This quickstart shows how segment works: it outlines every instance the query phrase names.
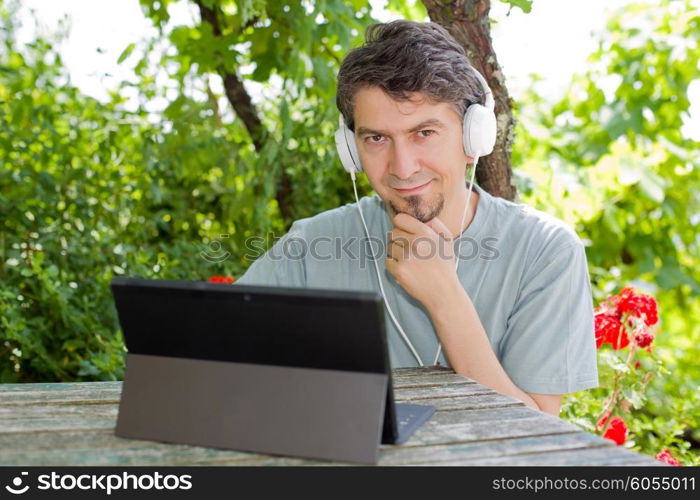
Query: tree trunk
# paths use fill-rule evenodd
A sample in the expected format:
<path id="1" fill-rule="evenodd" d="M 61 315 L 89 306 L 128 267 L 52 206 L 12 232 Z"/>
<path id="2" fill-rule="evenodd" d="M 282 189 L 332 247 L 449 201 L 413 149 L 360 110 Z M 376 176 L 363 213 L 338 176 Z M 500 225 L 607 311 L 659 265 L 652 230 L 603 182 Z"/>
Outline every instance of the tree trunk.
<path id="1" fill-rule="evenodd" d="M 517 190 L 512 180 L 511 155 L 515 124 L 512 112 L 512 103 L 505 86 L 504 76 L 500 69 L 492 44 L 489 29 L 489 20 L 490 0 L 422 0 L 429 14 L 431 20 L 446 28 L 451 34 L 464 48 L 471 63 L 485 78 L 493 92 L 498 129 L 496 144 L 493 153 L 479 160 L 476 175 L 477 183 L 491 194 L 513 201 L 517 195 Z"/>

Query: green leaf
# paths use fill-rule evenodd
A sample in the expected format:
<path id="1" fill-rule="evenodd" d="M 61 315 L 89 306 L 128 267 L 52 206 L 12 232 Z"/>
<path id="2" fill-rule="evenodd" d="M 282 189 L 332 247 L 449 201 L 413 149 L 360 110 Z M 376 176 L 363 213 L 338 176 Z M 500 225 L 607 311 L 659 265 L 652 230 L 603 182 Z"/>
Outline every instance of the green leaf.
<path id="1" fill-rule="evenodd" d="M 426 9 L 423 3 L 418 0 L 393 0 L 388 2 L 386 9 L 391 12 L 395 12 L 399 14 L 405 19 L 410 20 L 421 21 L 430 20 Z M 521 0 L 525 2 L 529 0 Z"/>
<path id="2" fill-rule="evenodd" d="M 630 388 L 623 388 L 622 391 L 623 396 L 632 404 L 635 409 L 638 409 L 642 407 L 646 399 L 644 395 L 638 391 L 634 390 Z"/>
<path id="3" fill-rule="evenodd" d="M 80 339 L 68 339 L 70 340 L 66 340 L 63 344 L 63 349 L 67 350 L 68 351 L 74 351 L 78 349 L 82 348 L 86 345 L 84 341 Z"/>
<path id="4" fill-rule="evenodd" d="M 123 51 L 117 60 L 117 64 L 121 64 L 124 60 L 130 56 L 133 51 L 135 47 L 135 43 L 130 43 Z"/>
<path id="5" fill-rule="evenodd" d="M 600 359 L 609 367 L 615 372 L 625 373 L 629 373 L 630 370 L 626 363 L 616 354 L 612 351 L 604 351 L 600 353 Z"/>
<path id="6" fill-rule="evenodd" d="M 525 13 L 530 13 L 532 6 L 532 0 L 500 0 L 503 2 L 508 4 L 512 7 L 517 7 L 521 9 Z"/>

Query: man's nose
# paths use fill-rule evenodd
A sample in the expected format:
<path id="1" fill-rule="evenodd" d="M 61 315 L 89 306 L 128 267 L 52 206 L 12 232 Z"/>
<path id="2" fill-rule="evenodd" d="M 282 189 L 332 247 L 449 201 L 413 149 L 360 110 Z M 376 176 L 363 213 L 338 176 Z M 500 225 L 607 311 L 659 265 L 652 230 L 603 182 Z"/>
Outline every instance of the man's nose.
<path id="1" fill-rule="evenodd" d="M 408 179 L 420 169 L 416 155 L 412 152 L 410 146 L 396 142 L 392 146 L 389 168 L 390 173 L 400 179 Z"/>

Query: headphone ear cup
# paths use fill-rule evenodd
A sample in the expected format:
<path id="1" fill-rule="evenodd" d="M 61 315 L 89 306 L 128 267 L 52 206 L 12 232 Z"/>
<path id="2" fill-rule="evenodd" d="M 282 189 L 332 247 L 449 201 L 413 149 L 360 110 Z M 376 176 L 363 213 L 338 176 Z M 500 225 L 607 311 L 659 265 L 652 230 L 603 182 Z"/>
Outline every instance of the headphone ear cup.
<path id="1" fill-rule="evenodd" d="M 463 119 L 463 144 L 466 155 L 472 158 L 480 158 L 489 154 L 493 151 L 496 142 L 497 126 L 495 115 L 491 109 L 479 104 L 473 104 L 468 107 Z"/>
<path id="2" fill-rule="evenodd" d="M 354 135 L 350 129 L 346 126 L 341 115 L 338 129 L 335 133 L 335 139 L 336 147 L 339 157 L 344 168 L 349 173 L 358 173 L 362 171 L 361 165 Z"/>

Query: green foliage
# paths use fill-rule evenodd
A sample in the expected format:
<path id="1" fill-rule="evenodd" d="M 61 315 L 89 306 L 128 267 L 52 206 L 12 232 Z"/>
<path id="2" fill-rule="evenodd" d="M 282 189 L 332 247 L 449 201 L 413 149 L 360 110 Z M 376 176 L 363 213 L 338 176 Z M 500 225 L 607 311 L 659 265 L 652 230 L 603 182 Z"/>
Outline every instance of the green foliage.
<path id="1" fill-rule="evenodd" d="M 685 463 L 700 463 L 697 452 L 690 453 L 677 436 L 684 432 L 700 441 L 700 407 L 698 395 L 700 384 L 700 332 L 695 321 L 700 315 L 700 256 L 697 233 L 700 198 L 699 144 L 681 134 L 682 118 L 688 111 L 687 88 L 696 77 L 700 53 L 700 12 L 687 1 L 667 1 L 630 5 L 611 17 L 597 50 L 590 58 L 590 70 L 575 76 L 567 94 L 552 106 L 538 95 L 536 76 L 531 90 L 519 100 L 517 133 L 513 159 L 523 200 L 570 223 L 588 245 L 587 254 L 596 301 L 630 283 L 651 292 L 658 299 L 662 326 L 655 342 L 656 355 L 669 372 L 654 378 L 648 388 L 646 406 L 633 411 L 631 446 L 649 453 L 663 445 L 670 448 Z M 567 399 L 566 416 L 574 420 L 598 412 L 605 393 L 603 388 Z M 601 385 L 608 383 L 609 359 L 601 355 Z"/>
<path id="2" fill-rule="evenodd" d="M 39 39 L 20 52 L 14 45 L 12 18 L 5 14 L 2 30 L 7 34 L 0 55 L 0 191 L 1 230 L 0 235 L 0 319 L 1 323 L 0 372 L 1 381 L 29 381 L 118 379 L 122 377 L 123 345 L 118 330 L 108 285 L 112 275 L 119 274 L 201 279 L 208 276 L 211 265 L 199 256 L 208 226 L 220 210 L 212 193 L 221 191 L 222 172 L 207 178 L 211 160 L 232 161 L 236 150 L 206 127 L 209 121 L 202 122 L 199 132 L 207 139 L 191 141 L 181 149 L 176 130 L 168 132 L 148 121 L 143 113 L 127 114 L 114 104 L 104 105 L 82 95 L 71 85 L 50 42 Z M 189 160 L 185 174 L 182 159 Z M 192 195 L 196 186 L 202 194 Z M 198 133 L 194 126 L 187 133 Z"/>
<path id="3" fill-rule="evenodd" d="M 365 27 L 375 21 L 370 16 L 370 6 L 366 0 L 309 2 L 215 1 L 207 3 L 215 11 L 219 34 L 207 20 L 193 26 L 166 27 L 162 8 L 168 2 L 141 0 L 145 11 L 177 50 L 174 55 L 165 55 L 156 69 L 142 63 L 150 56 L 145 55 L 137 69 L 142 76 L 158 71 L 165 72 L 181 93 L 203 91 L 200 81 L 226 74 L 234 74 L 266 97 L 255 104 L 264 129 L 265 155 L 256 155 L 245 146 L 252 144 L 251 136 L 237 117 L 222 125 L 222 129 L 235 133 L 240 142 L 240 159 L 247 163 L 240 168 L 247 190 L 239 193 L 228 215 L 234 219 L 239 212 L 255 206 L 259 219 L 232 221 L 247 236 L 264 233 L 269 230 L 284 231 L 294 220 L 315 214 L 319 209 L 330 208 L 351 200 L 352 192 L 338 164 L 334 151 L 333 132 L 337 126 L 338 115 L 335 106 L 335 76 L 344 53 L 361 42 Z M 277 220 L 275 227 L 266 227 L 264 220 Z M 235 240 L 234 249 L 241 249 L 243 240 Z M 222 101 L 221 109 L 230 107 L 230 102 Z M 218 102 L 222 96 L 212 96 Z"/>

